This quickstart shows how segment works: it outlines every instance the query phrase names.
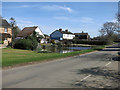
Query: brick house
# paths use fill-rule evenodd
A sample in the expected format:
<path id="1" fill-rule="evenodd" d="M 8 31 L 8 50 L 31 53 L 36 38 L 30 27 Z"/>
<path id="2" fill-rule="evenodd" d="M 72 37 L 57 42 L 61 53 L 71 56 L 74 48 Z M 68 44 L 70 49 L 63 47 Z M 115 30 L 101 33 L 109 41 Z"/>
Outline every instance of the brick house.
<path id="1" fill-rule="evenodd" d="M 8 20 L 2 19 L 1 20 L 2 23 L 0 25 L 0 34 L 2 37 L 3 44 L 6 46 L 10 44 L 12 41 L 12 28 L 8 22 L 6 21 Z"/>

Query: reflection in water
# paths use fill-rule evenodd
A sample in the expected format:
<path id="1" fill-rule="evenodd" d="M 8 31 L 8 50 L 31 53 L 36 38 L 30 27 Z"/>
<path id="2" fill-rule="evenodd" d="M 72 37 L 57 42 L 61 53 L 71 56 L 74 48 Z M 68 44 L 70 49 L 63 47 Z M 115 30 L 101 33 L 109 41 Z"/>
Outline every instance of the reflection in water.
<path id="1" fill-rule="evenodd" d="M 55 47 L 51 46 L 49 47 L 45 47 L 46 50 L 50 52 L 57 53 L 69 53 L 70 52 L 84 50 L 92 48 L 90 47 Z"/>
<path id="2" fill-rule="evenodd" d="M 60 51 L 60 53 L 67 53 L 75 51 L 73 50 L 64 50 Z"/>

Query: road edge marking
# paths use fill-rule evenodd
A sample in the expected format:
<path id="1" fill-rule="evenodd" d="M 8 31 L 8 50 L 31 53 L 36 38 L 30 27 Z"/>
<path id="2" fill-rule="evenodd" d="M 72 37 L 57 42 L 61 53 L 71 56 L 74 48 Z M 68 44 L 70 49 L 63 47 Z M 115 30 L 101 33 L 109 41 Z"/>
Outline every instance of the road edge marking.
<path id="1" fill-rule="evenodd" d="M 109 62 L 104 66 L 107 66 L 112 63 L 110 62 Z"/>
<path id="2" fill-rule="evenodd" d="M 91 75 L 91 74 L 87 76 L 80 80 L 81 81 L 82 81 L 90 77 Z"/>

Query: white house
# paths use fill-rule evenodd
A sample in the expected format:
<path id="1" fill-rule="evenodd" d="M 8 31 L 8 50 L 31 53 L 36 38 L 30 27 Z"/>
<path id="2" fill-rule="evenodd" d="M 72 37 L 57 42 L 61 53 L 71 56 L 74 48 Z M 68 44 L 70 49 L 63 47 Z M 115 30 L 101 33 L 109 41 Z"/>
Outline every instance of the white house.
<path id="1" fill-rule="evenodd" d="M 32 35 L 34 31 L 37 33 L 37 37 L 40 35 L 44 37 L 45 37 L 43 33 L 39 27 L 38 26 L 35 26 L 31 27 L 25 27 L 17 36 L 18 40 L 20 38 L 22 38 Z"/>
<path id="2" fill-rule="evenodd" d="M 55 31 L 50 35 L 50 38 L 53 40 L 61 40 L 65 39 L 69 40 L 74 38 L 76 36 L 74 34 L 67 30 L 63 31 L 61 30 L 63 29 L 60 29 Z"/>

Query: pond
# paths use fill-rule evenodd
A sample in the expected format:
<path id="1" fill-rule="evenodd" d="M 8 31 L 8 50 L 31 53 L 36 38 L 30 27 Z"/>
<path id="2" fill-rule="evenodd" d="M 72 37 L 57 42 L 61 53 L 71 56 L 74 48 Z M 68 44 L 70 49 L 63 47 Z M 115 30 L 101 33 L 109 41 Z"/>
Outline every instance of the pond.
<path id="1" fill-rule="evenodd" d="M 44 49 L 50 52 L 57 53 L 69 53 L 70 52 L 84 50 L 92 48 L 90 47 L 54 47 L 50 46 L 52 47 L 47 47 Z"/>

